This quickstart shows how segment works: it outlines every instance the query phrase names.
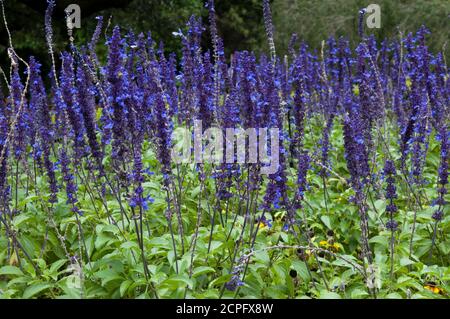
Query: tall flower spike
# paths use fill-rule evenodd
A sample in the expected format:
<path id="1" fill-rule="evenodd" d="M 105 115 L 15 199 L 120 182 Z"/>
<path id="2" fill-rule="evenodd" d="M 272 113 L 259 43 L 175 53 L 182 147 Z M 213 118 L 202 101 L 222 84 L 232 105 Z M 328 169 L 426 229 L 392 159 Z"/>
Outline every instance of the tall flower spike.
<path id="1" fill-rule="evenodd" d="M 270 5 L 270 0 L 263 0 L 263 13 L 265 26 L 266 34 L 267 35 L 270 52 L 272 63 L 276 63 L 276 52 L 274 40 L 274 30 Z"/>
<path id="2" fill-rule="evenodd" d="M 450 146 L 449 139 L 449 131 L 444 125 L 440 130 L 439 134 L 439 138 L 441 142 L 440 161 L 438 172 L 438 196 L 433 204 L 437 206 L 437 210 L 433 213 L 432 218 L 436 221 L 441 221 L 444 216 L 443 208 L 447 203 L 444 197 L 447 193 L 447 188 L 449 173 L 449 159 L 450 154 L 449 150 Z"/>
<path id="3" fill-rule="evenodd" d="M 59 86 L 59 85 L 56 72 L 56 67 L 53 49 L 53 38 L 52 19 L 51 17 L 56 4 L 54 0 L 47 0 L 47 8 L 45 14 L 45 30 L 46 40 L 48 48 L 52 63 L 52 70 L 54 78 L 54 80 L 57 86 Z"/>
<path id="4" fill-rule="evenodd" d="M 123 40 L 121 39 L 120 30 L 117 25 L 113 30 L 112 38 L 108 42 L 109 47 L 108 56 L 108 61 L 106 71 L 106 78 L 108 82 L 107 92 L 108 96 L 108 105 L 111 106 L 113 112 L 112 117 L 112 134 L 113 139 L 112 146 L 112 158 L 120 163 L 123 162 L 126 148 L 125 124 L 126 120 L 125 116 L 128 111 L 125 103 L 128 93 L 124 88 L 127 84 L 123 82 L 126 78 L 123 62 L 125 53 L 123 51 Z"/>
<path id="5" fill-rule="evenodd" d="M 4 198 L 5 190 L 7 182 L 7 167 L 8 151 L 6 143 L 6 140 L 8 132 L 9 124 L 8 126 L 9 120 L 9 113 L 4 102 L 3 98 L 2 89 L 0 85 L 0 156 L 4 156 L 0 160 L 1 160 L 0 165 L 0 202 L 3 206 L 4 202 Z"/>
<path id="6" fill-rule="evenodd" d="M 50 109 L 48 104 L 47 97 L 42 79 L 40 75 L 40 66 L 33 57 L 30 60 L 30 104 L 37 113 L 37 120 L 43 153 L 44 163 L 49 181 L 51 194 L 49 202 L 54 203 L 57 199 L 58 188 L 54 168 L 54 164 L 51 160 L 51 149 L 53 144 L 54 134 L 54 130 L 51 118 Z"/>
<path id="7" fill-rule="evenodd" d="M 103 158 L 103 154 L 99 144 L 97 140 L 96 131 L 96 123 L 94 99 L 93 93 L 90 88 L 90 80 L 81 66 L 77 66 L 77 77 L 76 81 L 77 89 L 77 96 L 83 118 L 84 124 L 86 131 L 87 138 L 90 148 L 93 157 L 97 165 L 97 168 L 102 175 L 103 173 L 103 166 L 102 162 Z"/>
<path id="8" fill-rule="evenodd" d="M 21 107 L 22 91 L 24 90 L 24 86 L 21 81 L 19 73 L 19 69 L 17 57 L 14 55 L 11 56 L 12 62 L 12 72 L 10 84 L 9 107 L 11 114 L 18 114 L 16 119 L 16 123 L 14 129 L 15 134 L 14 138 L 11 142 L 12 146 L 12 152 L 14 152 L 14 156 L 18 159 L 24 154 L 25 150 L 26 142 L 26 138 L 27 124 L 25 120 L 25 116 L 23 110 L 18 115 L 19 110 Z M 27 101 L 24 101 L 24 105 L 26 105 Z M 22 110 L 26 107 L 22 106 Z"/>
<path id="9" fill-rule="evenodd" d="M 97 43 L 99 40 L 101 34 L 103 23 L 103 17 L 101 16 L 96 17 L 97 21 L 98 21 L 94 32 L 90 42 L 89 41 L 88 47 L 92 62 L 96 65 L 97 65 L 98 59 L 95 51 Z"/>
<path id="10" fill-rule="evenodd" d="M 77 205 L 78 201 L 77 196 L 77 187 L 74 175 L 72 173 L 70 167 L 70 159 L 68 158 L 66 150 L 63 147 L 60 152 L 60 158 L 61 170 L 64 182 L 65 182 L 66 186 L 67 204 L 71 205 L 72 212 L 77 213 L 81 215 L 81 211 L 79 209 Z"/>
<path id="11" fill-rule="evenodd" d="M 68 116 L 68 123 L 71 127 L 70 133 L 73 137 L 75 161 L 79 161 L 85 154 L 84 127 L 80 107 L 76 98 L 77 92 L 75 85 L 74 64 L 73 58 L 71 54 L 64 52 L 61 57 L 62 63 L 60 78 L 61 95 L 65 105 L 65 110 Z"/>
<path id="12" fill-rule="evenodd" d="M 366 12 L 366 8 L 364 8 L 359 10 L 358 30 L 358 33 L 361 38 L 363 38 L 364 34 L 364 17 Z"/>
<path id="13" fill-rule="evenodd" d="M 396 230 L 399 224 L 395 221 L 394 216 L 398 209 L 396 205 L 395 206 L 394 201 L 397 197 L 397 194 L 395 185 L 395 181 L 396 171 L 394 163 L 392 160 L 386 160 L 384 168 L 384 175 L 386 179 L 386 198 L 389 202 L 386 207 L 386 211 L 389 215 L 389 220 L 386 224 L 386 228 L 392 231 Z"/>

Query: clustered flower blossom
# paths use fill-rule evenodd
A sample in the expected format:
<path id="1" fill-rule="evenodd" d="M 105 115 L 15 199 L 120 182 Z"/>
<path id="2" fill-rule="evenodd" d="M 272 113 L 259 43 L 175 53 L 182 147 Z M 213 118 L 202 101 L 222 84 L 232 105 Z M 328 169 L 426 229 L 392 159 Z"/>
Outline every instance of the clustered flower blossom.
<path id="1" fill-rule="evenodd" d="M 394 214 L 397 213 L 398 209 L 394 202 L 397 197 L 397 193 L 395 183 L 396 171 L 394 162 L 391 160 L 387 160 L 384 167 L 384 175 L 386 179 L 386 199 L 389 201 L 386 207 L 386 211 L 389 215 L 389 220 L 386 224 L 386 228 L 392 231 L 394 231 L 397 229 L 398 225 L 394 218 Z"/>
<path id="2" fill-rule="evenodd" d="M 438 170 L 438 190 L 437 188 L 438 196 L 433 204 L 438 207 L 431 217 L 436 221 L 440 221 L 444 218 L 444 213 L 443 209 L 447 202 L 444 197 L 447 193 L 447 188 L 449 172 L 449 164 L 450 158 L 449 147 L 450 149 L 449 140 L 449 131 L 444 127 L 442 127 L 439 133 L 439 138 L 441 143 L 440 158 L 440 164 Z"/>

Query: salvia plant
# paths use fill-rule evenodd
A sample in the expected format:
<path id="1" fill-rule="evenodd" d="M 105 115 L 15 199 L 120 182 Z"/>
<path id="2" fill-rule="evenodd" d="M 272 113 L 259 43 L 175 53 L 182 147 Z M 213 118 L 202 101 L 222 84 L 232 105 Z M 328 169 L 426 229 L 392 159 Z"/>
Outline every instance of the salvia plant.
<path id="1" fill-rule="evenodd" d="M 448 203 L 450 89 L 445 54 L 428 51 L 425 39 L 430 35 L 426 28 L 378 43 L 373 36 L 366 36 L 363 28 L 364 10 L 358 12 L 360 43 L 352 44 L 344 38 L 325 38 L 320 49 L 313 49 L 293 35 L 286 57 L 276 53 L 270 1 L 262 1 L 269 56 L 244 51 L 225 56 L 213 0 L 208 0 L 206 23 L 192 15 L 185 28 L 173 33 L 182 45 L 180 60 L 147 32 L 138 34 L 117 26 L 107 29 L 101 16 L 89 44 L 76 44 L 71 36 L 66 52 L 54 51 L 51 18 L 55 2 L 50 0 L 45 15 L 45 35 L 52 64 L 51 74 L 43 74 L 37 58 L 22 59 L 15 51 L 10 37 L 8 53 L 12 65 L 0 85 L 0 297 L 145 298 L 195 298 L 250 297 L 283 298 L 406 298 L 447 297 L 450 290 L 450 213 Z M 223 161 L 199 161 L 197 156 L 204 156 L 213 142 L 200 142 L 213 127 L 227 137 L 218 144 L 232 149 L 216 151 Z M 266 175 L 260 156 L 253 162 L 250 148 L 253 139 L 270 141 L 256 149 L 278 159 L 275 169 Z M 173 150 L 181 143 L 177 135 L 181 128 L 188 131 L 188 158 L 180 163 L 173 160 Z M 244 161 L 233 152 L 243 145 L 226 134 L 243 131 Z M 97 55 L 97 46 L 104 44 L 107 53 L 103 62 Z M 200 45 L 206 35 L 210 40 L 210 51 Z M 277 140 L 269 139 L 270 129 L 278 131 Z"/>

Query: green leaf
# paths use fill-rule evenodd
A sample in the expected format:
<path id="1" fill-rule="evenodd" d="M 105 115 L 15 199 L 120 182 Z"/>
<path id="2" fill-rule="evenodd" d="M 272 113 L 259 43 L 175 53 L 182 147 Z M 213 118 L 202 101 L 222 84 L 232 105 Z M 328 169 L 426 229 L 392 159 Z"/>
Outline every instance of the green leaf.
<path id="1" fill-rule="evenodd" d="M 123 278 L 115 271 L 111 269 L 108 269 L 97 272 L 96 275 L 101 279 L 102 285 L 103 286 L 104 286 L 108 283 L 115 280 L 122 280 Z"/>
<path id="2" fill-rule="evenodd" d="M 334 292 L 325 291 L 321 291 L 320 294 L 319 299 L 342 299 L 340 295 Z"/>
<path id="3" fill-rule="evenodd" d="M 196 267 L 193 271 L 193 275 L 192 275 L 194 278 L 199 276 L 203 274 L 214 272 L 215 272 L 215 269 L 211 267 L 205 266 L 199 266 L 201 267 Z"/>
<path id="4" fill-rule="evenodd" d="M 123 297 L 126 293 L 128 289 L 133 283 L 131 280 L 126 280 L 122 282 L 120 286 L 120 296 Z"/>
<path id="5" fill-rule="evenodd" d="M 42 284 L 38 284 L 27 287 L 22 297 L 24 299 L 28 299 L 41 292 L 51 287 L 52 285 L 48 283 L 40 283 Z"/>
<path id="6" fill-rule="evenodd" d="M 400 265 L 402 266 L 406 266 L 414 264 L 415 262 L 410 260 L 409 258 L 405 257 L 404 257 L 400 259 Z"/>
<path id="7" fill-rule="evenodd" d="M 395 293 L 391 293 L 385 296 L 386 299 L 403 299 L 403 298 L 399 293 L 393 292 Z"/>
<path id="8" fill-rule="evenodd" d="M 369 243 L 377 243 L 385 247 L 388 247 L 388 241 L 387 237 L 380 235 L 372 237 L 369 241 Z"/>
<path id="9" fill-rule="evenodd" d="M 210 288 L 219 286 L 227 282 L 231 279 L 232 275 L 231 274 L 227 274 L 219 277 L 210 282 L 209 287 Z"/>
<path id="10" fill-rule="evenodd" d="M 360 299 L 368 296 L 368 292 L 365 290 L 359 288 L 355 288 L 357 289 L 352 290 L 351 294 L 351 298 L 354 299 Z"/>
<path id="11" fill-rule="evenodd" d="M 139 245 L 135 242 L 131 241 L 128 241 L 124 243 L 119 246 L 124 249 L 133 249 L 131 248 L 139 249 Z"/>
<path id="12" fill-rule="evenodd" d="M 325 215 L 323 215 L 320 217 L 322 221 L 328 229 L 332 229 L 331 225 L 331 221 L 329 216 Z"/>
<path id="13" fill-rule="evenodd" d="M 24 214 L 17 215 L 14 219 L 13 223 L 16 228 L 17 228 L 23 223 L 32 218 L 28 215 Z"/>
<path id="14" fill-rule="evenodd" d="M 167 279 L 160 284 L 162 285 L 166 285 L 174 289 L 182 288 L 187 286 L 191 289 L 193 289 L 194 284 L 193 280 L 190 279 L 186 276 L 179 275 L 175 275 Z"/>
<path id="15" fill-rule="evenodd" d="M 306 266 L 305 264 L 306 263 L 296 260 L 292 262 L 292 266 L 297 272 L 297 273 L 303 281 L 305 281 L 309 282 L 310 280 L 311 279 Z"/>
<path id="16" fill-rule="evenodd" d="M 13 266 L 5 266 L 1 268 L 0 269 L 0 275 L 16 275 L 20 276 L 24 275 L 22 271 L 17 267 Z"/>
<path id="17" fill-rule="evenodd" d="M 383 213 L 385 211 L 386 205 L 386 201 L 384 200 L 379 199 L 374 202 L 375 209 L 379 212 L 377 213 Z"/>
<path id="18" fill-rule="evenodd" d="M 52 273 L 57 271 L 68 261 L 65 259 L 61 259 L 63 260 L 59 260 L 53 263 L 50 267 L 50 272 Z"/>
<path id="19" fill-rule="evenodd" d="M 152 238 L 152 239 L 148 241 L 149 245 L 153 247 L 164 247 L 169 248 L 170 246 L 169 242 L 167 239 L 159 237 L 155 237 L 157 238 Z"/>

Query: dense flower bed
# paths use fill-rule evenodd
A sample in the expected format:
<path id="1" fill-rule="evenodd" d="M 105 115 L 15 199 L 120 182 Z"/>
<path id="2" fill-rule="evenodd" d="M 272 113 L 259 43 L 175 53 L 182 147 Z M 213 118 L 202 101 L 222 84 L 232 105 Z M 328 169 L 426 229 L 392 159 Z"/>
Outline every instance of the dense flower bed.
<path id="1" fill-rule="evenodd" d="M 138 34 L 115 27 L 106 32 L 107 62 L 99 61 L 95 51 L 105 29 L 101 18 L 90 43 L 83 45 L 70 44 L 68 52 L 56 53 L 51 48 L 51 4 L 46 15 L 46 33 L 51 55 L 55 61 L 48 86 L 44 85 L 39 62 L 33 57 L 25 61 L 10 46 L 11 72 L 2 84 L 8 95 L 0 99 L 0 261 L 0 296 L 7 297 L 189 297 L 258 297 L 285 298 L 306 297 L 444 297 L 449 289 L 450 218 L 447 200 L 449 153 L 449 75 L 443 54 L 430 52 L 426 47 L 427 28 L 380 43 L 365 35 L 354 48 L 345 38 L 324 40 L 321 50 L 312 50 L 293 35 L 288 56 L 276 56 L 269 3 L 264 0 L 264 14 L 271 55 L 258 57 L 245 50 L 226 57 L 217 31 L 213 1 L 209 1 L 209 33 L 212 40 L 212 51 L 202 50 L 199 40 L 207 30 L 200 20 L 192 16 L 185 30 L 174 33 L 184 45 L 180 61 L 152 39 L 151 34 Z M 202 128 L 276 128 L 280 130 L 279 163 L 275 172 L 261 175 L 261 163 L 179 163 L 170 159 L 176 128 L 193 128 L 194 122 L 202 120 Z"/>

